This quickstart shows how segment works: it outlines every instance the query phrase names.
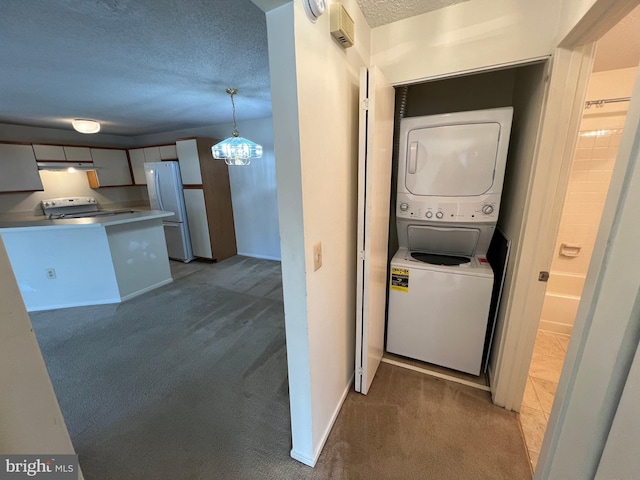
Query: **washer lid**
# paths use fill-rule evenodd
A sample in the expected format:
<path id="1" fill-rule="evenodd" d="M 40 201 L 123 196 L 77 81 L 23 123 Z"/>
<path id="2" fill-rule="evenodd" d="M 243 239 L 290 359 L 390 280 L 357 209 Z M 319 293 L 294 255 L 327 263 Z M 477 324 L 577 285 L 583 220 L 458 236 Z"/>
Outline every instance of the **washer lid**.
<path id="1" fill-rule="evenodd" d="M 420 252 L 411 252 L 411 257 L 419 261 L 433 265 L 454 266 L 470 263 L 471 259 L 468 257 L 457 256 L 437 254 L 428 253 Z"/>
<path id="2" fill-rule="evenodd" d="M 408 225 L 408 232 L 409 250 L 412 251 L 469 257 L 474 255 L 480 234 L 480 228 L 440 227 L 421 225 Z"/>
<path id="3" fill-rule="evenodd" d="M 414 129 L 408 132 L 406 150 L 405 186 L 410 193 L 421 196 L 477 196 L 486 193 L 493 185 L 496 167 L 498 145 L 500 136 L 500 123 L 470 123 L 467 124 L 436 126 Z"/>

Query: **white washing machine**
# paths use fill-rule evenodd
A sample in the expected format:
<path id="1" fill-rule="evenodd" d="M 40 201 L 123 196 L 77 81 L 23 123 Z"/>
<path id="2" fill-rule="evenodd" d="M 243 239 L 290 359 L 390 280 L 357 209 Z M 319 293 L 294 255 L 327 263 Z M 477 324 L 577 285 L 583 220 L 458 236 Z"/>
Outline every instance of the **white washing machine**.
<path id="1" fill-rule="evenodd" d="M 411 256 L 421 254 L 400 248 L 391 261 L 391 282 L 390 286 L 387 339 L 387 351 L 400 355 L 475 375 L 480 373 L 493 281 L 493 272 L 485 257 L 471 257 L 468 263 L 457 265 L 436 265 L 427 263 Z M 443 255 L 445 261 L 454 257 Z"/>
<path id="2" fill-rule="evenodd" d="M 389 352 L 476 375 L 480 374 L 493 282 L 493 272 L 485 257 L 498 219 L 513 111 L 511 107 L 487 110 L 408 118 L 401 120 L 396 213 L 400 249 L 391 261 L 386 348 Z"/>

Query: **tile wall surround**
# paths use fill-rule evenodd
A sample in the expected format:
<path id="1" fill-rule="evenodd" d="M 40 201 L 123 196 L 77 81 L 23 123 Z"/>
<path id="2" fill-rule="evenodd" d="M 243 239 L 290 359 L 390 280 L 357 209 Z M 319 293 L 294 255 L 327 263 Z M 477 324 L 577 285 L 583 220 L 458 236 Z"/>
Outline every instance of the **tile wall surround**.
<path id="1" fill-rule="evenodd" d="M 625 102 L 606 106 L 585 109 L 572 164 L 558 233 L 551 268 L 551 276 L 542 310 L 540 325 L 541 329 L 570 335 L 578 308 L 583 285 L 589 266 L 621 139 L 628 106 Z M 570 248 L 580 248 L 579 253 L 576 257 L 561 254 L 563 244 Z"/>
<path id="2" fill-rule="evenodd" d="M 556 253 L 552 265 L 552 271 L 557 271 L 582 275 L 586 275 L 609 186 L 622 133 L 621 128 L 598 131 L 581 131 L 572 165 L 556 247 Z M 560 256 L 560 247 L 562 243 L 581 246 L 580 254 L 576 257 Z"/>

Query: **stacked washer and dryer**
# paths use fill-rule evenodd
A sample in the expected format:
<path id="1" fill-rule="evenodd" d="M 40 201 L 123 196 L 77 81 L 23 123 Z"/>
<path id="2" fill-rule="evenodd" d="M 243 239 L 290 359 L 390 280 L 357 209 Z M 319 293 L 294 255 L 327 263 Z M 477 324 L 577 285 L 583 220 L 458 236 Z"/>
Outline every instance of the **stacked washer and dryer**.
<path id="1" fill-rule="evenodd" d="M 401 119 L 396 211 L 399 249 L 391 260 L 387 334 L 387 351 L 396 354 L 475 375 L 480 374 L 494 279 L 493 271 L 486 256 L 498 219 L 513 111 L 512 107 L 490 109 Z"/>

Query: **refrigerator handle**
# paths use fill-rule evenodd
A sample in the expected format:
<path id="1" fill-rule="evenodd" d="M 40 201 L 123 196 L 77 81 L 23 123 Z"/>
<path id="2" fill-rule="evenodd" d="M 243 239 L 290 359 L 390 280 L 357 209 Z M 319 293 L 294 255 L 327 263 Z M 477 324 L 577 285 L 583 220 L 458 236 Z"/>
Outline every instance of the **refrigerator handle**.
<path id="1" fill-rule="evenodd" d="M 157 167 L 155 170 L 154 168 L 154 180 L 155 184 L 156 194 L 160 208 L 160 210 L 165 211 L 164 206 L 162 200 L 160 187 L 159 178 L 159 172 Z"/>

